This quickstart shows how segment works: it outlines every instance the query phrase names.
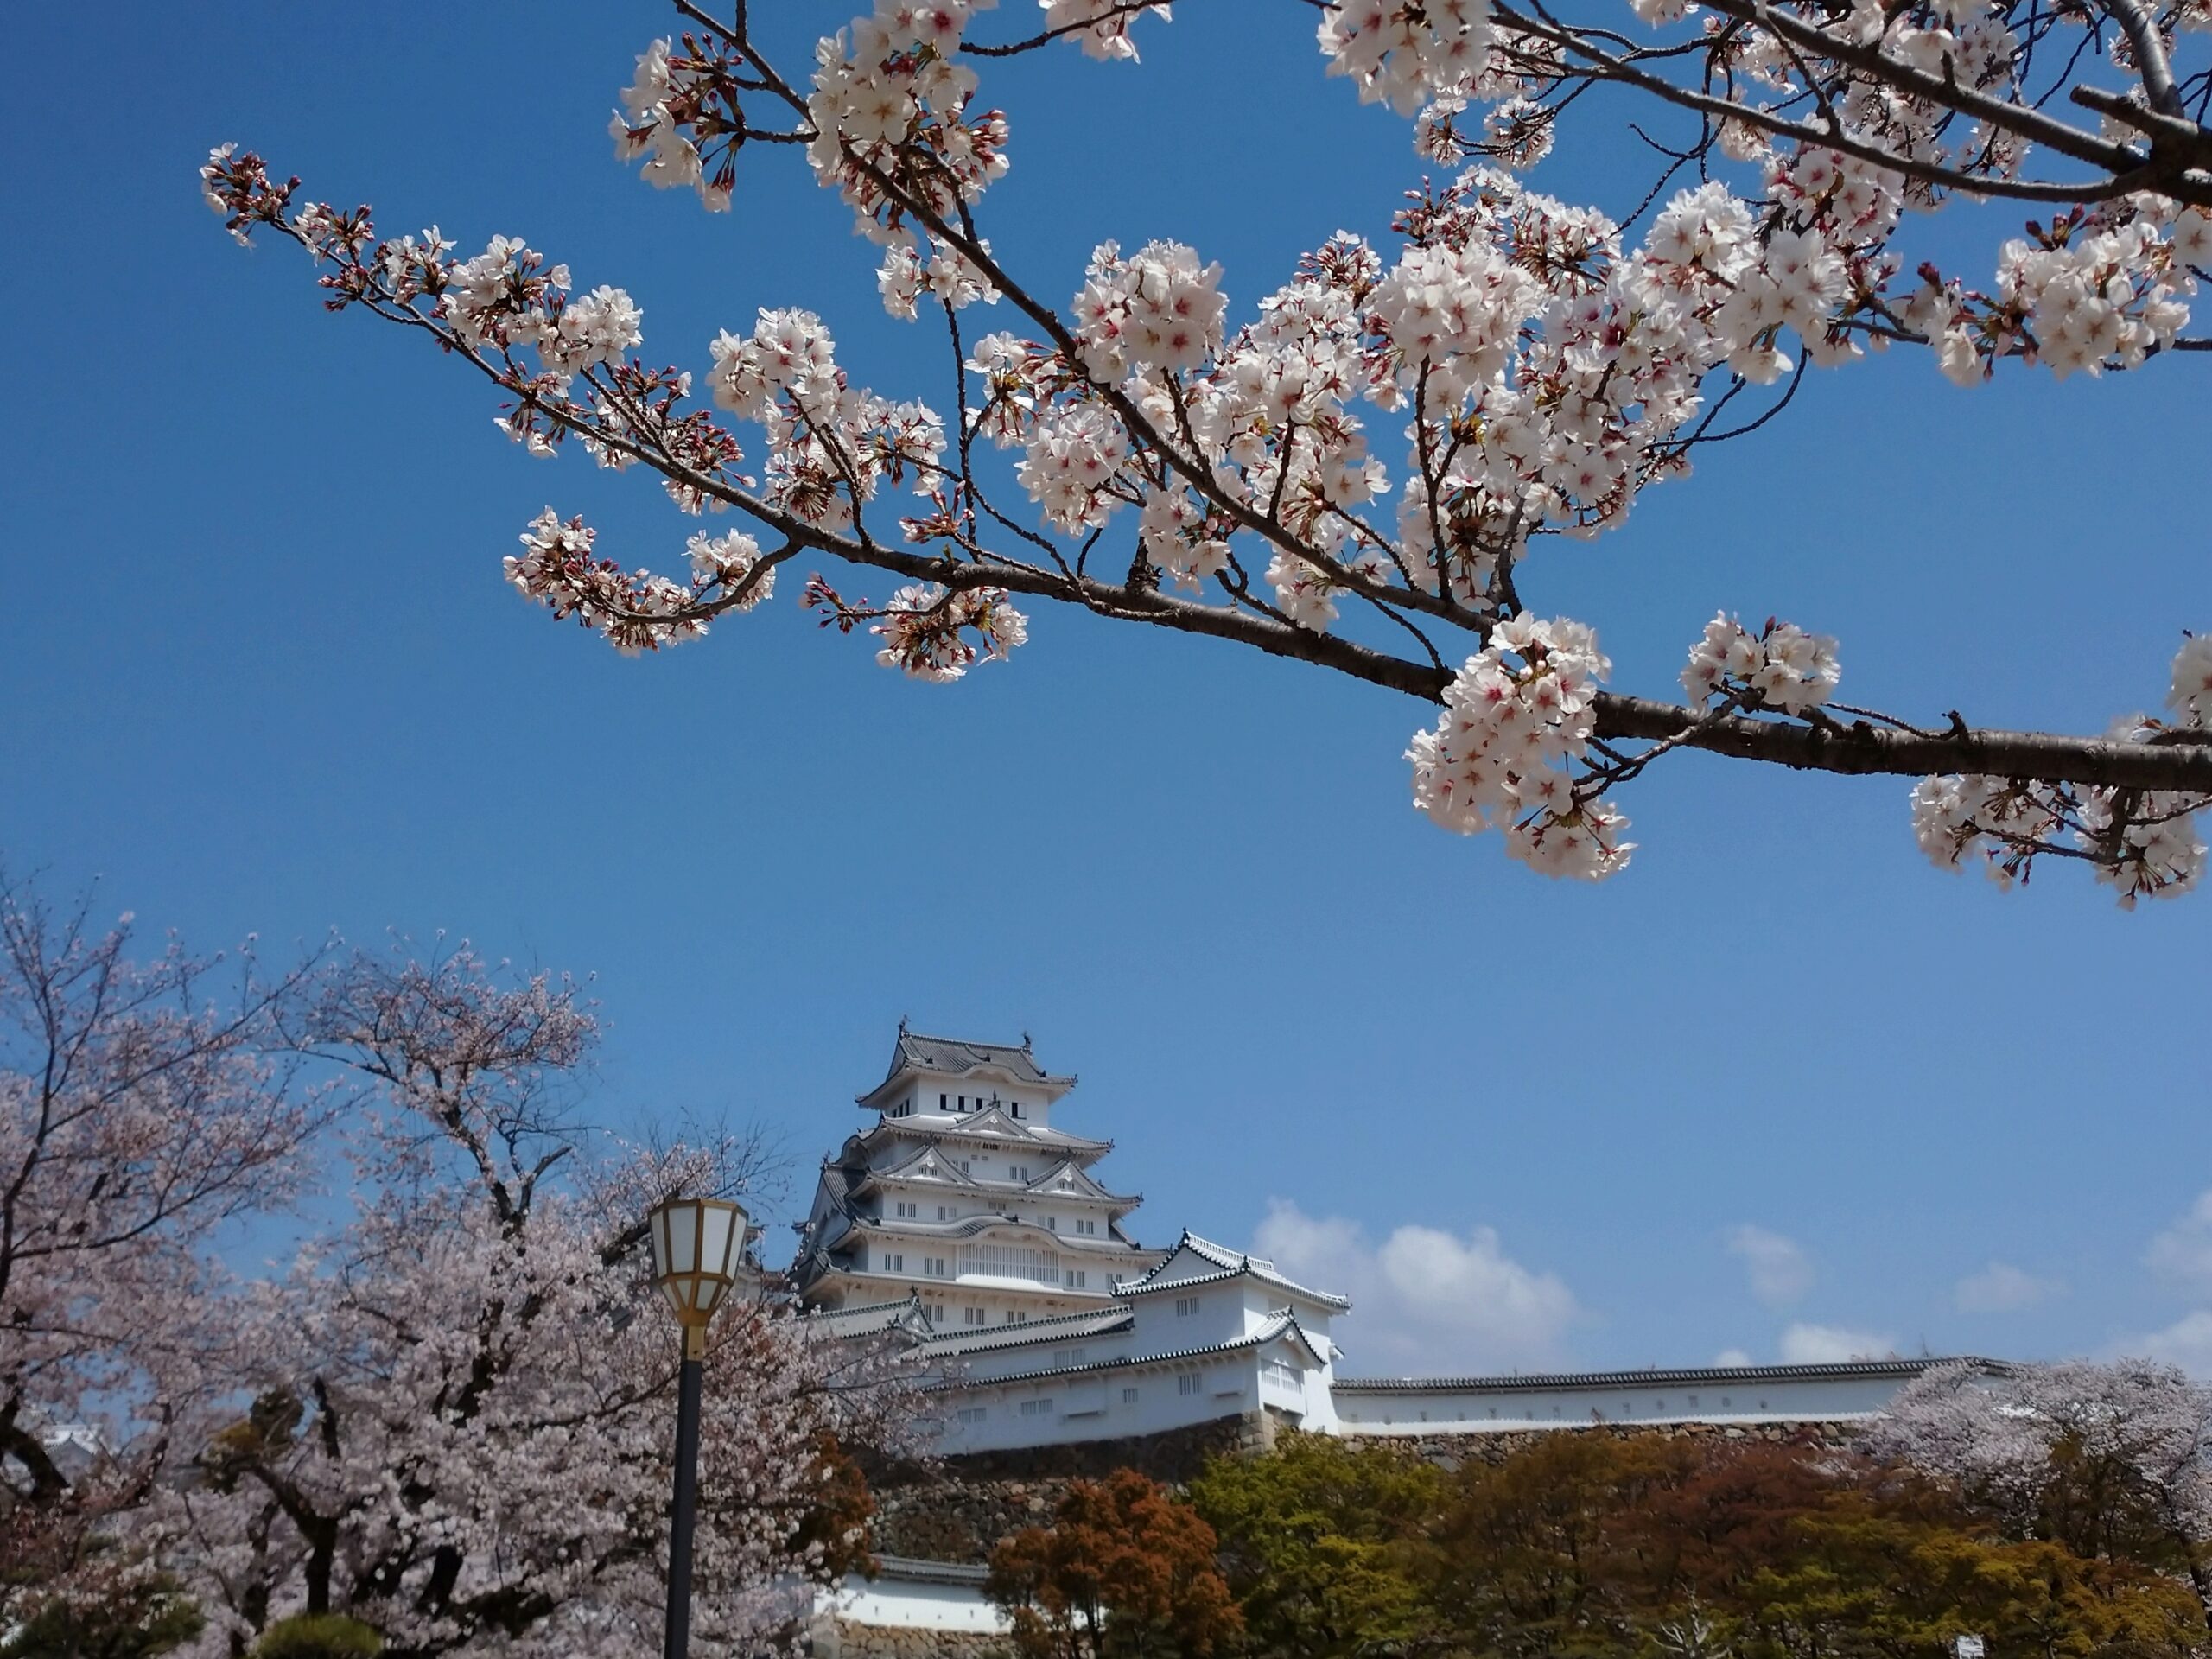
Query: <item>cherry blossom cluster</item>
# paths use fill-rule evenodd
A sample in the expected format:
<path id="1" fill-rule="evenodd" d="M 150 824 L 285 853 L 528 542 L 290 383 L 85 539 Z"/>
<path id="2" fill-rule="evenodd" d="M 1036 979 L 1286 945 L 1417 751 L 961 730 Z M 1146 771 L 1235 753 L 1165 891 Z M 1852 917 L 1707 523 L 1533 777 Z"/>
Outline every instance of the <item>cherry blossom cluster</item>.
<path id="1" fill-rule="evenodd" d="M 1200 267 L 1195 250 L 1181 244 L 1155 240 L 1124 261 L 1116 243 L 1104 243 L 1093 251 L 1085 283 L 1071 304 L 1086 368 L 1101 378 L 1118 378 L 1134 370 L 1154 370 L 1171 373 L 1198 368 L 1220 343 L 1227 299 L 1218 289 L 1223 270 L 1217 262 Z"/>
<path id="2" fill-rule="evenodd" d="M 658 39 L 637 58 L 633 82 L 620 93 L 622 107 L 611 118 L 609 130 L 619 161 L 640 162 L 641 176 L 655 188 L 692 188 L 709 212 L 726 212 L 732 203 L 737 140 L 744 127 L 726 60 L 696 50 L 688 36 L 685 53 L 674 54 L 671 39 Z M 725 140 L 711 170 L 706 162 L 718 137 Z"/>
<path id="3" fill-rule="evenodd" d="M 1700 640 L 1693 647 L 1681 678 L 1687 698 L 1693 707 L 1701 707 L 1717 696 L 1735 705 L 1801 714 L 1829 700 L 1840 681 L 1834 638 L 1808 633 L 1794 626 L 1770 619 L 1754 634 L 1733 617 L 1721 613 L 1707 624 Z"/>
<path id="4" fill-rule="evenodd" d="M 820 184 L 838 190 L 867 233 L 886 240 L 905 229 L 910 216 L 902 195 L 945 217 L 974 200 L 1007 168 L 1006 118 L 998 110 L 969 111 L 978 82 L 974 73 L 953 55 L 972 16 L 995 0 L 880 0 L 874 16 L 855 18 L 849 30 L 820 41 L 807 111 L 813 132 L 806 154 Z"/>
<path id="5" fill-rule="evenodd" d="M 1682 469 L 1672 440 L 1701 408 L 1704 378 L 1723 364 L 1748 378 L 1770 379 L 1789 366 L 1775 343 L 1783 325 L 1821 331 L 1820 297 L 1838 292 L 1834 260 L 1813 232 L 1764 245 L 1748 207 L 1716 181 L 1676 194 L 1657 215 L 1643 248 L 1624 254 L 1617 228 L 1601 215 L 1525 190 L 1505 175 L 1478 168 L 1402 218 L 1410 245 L 1367 303 L 1369 394 L 1386 407 L 1412 407 L 1415 417 L 1398 528 L 1418 584 L 1481 604 L 1498 559 L 1516 559 L 1531 536 L 1549 526 L 1583 536 L 1620 524 L 1642 486 Z"/>
<path id="6" fill-rule="evenodd" d="M 932 583 L 907 585 L 895 593 L 869 631 L 883 640 L 877 661 L 925 682 L 947 683 L 959 679 L 978 661 L 1002 660 L 1027 639 L 1027 619 L 1013 606 L 1004 588 L 977 586 L 950 590 Z"/>
<path id="7" fill-rule="evenodd" d="M 1135 60 L 1139 54 L 1129 31 L 1137 16 L 1149 11 L 1165 20 L 1172 16 L 1169 3 L 1133 3 L 1131 0 L 1037 0 L 1046 13 L 1046 29 L 1055 35 L 1065 34 L 1079 43 L 1085 54 L 1098 60 Z"/>
<path id="8" fill-rule="evenodd" d="M 438 311 L 465 345 L 508 353 L 533 349 L 564 390 L 569 377 L 620 360 L 642 342 L 642 314 L 625 291 L 606 285 L 572 298 L 568 266 L 545 267 L 543 257 L 516 238 L 495 235 L 484 252 L 454 264 L 446 275 Z"/>
<path id="9" fill-rule="evenodd" d="M 1492 31 L 1485 0 L 1344 0 L 1325 6 L 1317 33 L 1321 51 L 1329 58 L 1328 73 L 1352 78 L 1363 102 L 1385 101 L 1401 115 L 1412 116 L 1426 103 L 1459 92 L 1484 68 Z"/>
<path id="10" fill-rule="evenodd" d="M 284 223 L 290 198 L 300 182 L 296 176 L 279 185 L 271 179 L 262 159 L 251 151 L 241 153 L 236 143 L 226 143 L 214 148 L 199 171 L 204 200 L 241 245 L 250 245 L 252 230 L 257 226 Z"/>
<path id="11" fill-rule="evenodd" d="M 274 187 L 259 159 L 224 145 L 200 171 L 207 200 L 243 240 L 261 226 L 292 238 L 329 269 L 318 278 L 334 310 L 356 305 L 426 323 L 452 346 L 479 358 L 516 397 L 495 423 L 533 454 L 549 457 L 574 432 L 601 466 L 620 469 L 651 456 L 671 499 L 690 513 L 727 506 L 714 486 L 745 481 L 736 470 L 742 454 L 734 438 L 702 410 L 687 408 L 691 377 L 673 368 L 649 369 L 628 355 L 642 344 L 642 312 L 626 291 L 605 283 L 583 295 L 572 294 L 570 273 L 517 238 L 495 235 L 482 252 L 463 260 L 435 226 L 422 233 L 378 242 L 367 208 L 342 213 L 318 201 L 289 207 L 296 181 Z"/>
<path id="12" fill-rule="evenodd" d="M 708 625 L 701 607 L 716 585 L 743 594 L 738 608 L 750 608 L 772 588 L 772 569 L 749 590 L 742 587 L 760 554 L 752 538 L 735 532 L 714 543 L 702 534 L 691 538 L 696 582 L 689 586 L 642 569 L 626 572 L 617 563 L 593 556 L 596 532 L 576 517 L 563 522 L 554 509 L 547 506 L 520 537 L 524 551 L 503 561 L 506 579 L 527 598 L 548 607 L 557 619 L 575 618 L 581 626 L 600 632 L 625 654 L 655 650 L 705 634 Z"/>
<path id="13" fill-rule="evenodd" d="M 815 314 L 798 309 L 763 309 L 750 337 L 722 333 L 713 343 L 712 391 L 718 405 L 766 428 L 769 441 L 766 498 L 772 506 L 808 524 L 835 531 L 849 530 L 880 482 L 911 482 L 924 493 L 933 487 L 945 441 L 941 421 L 919 402 L 893 402 L 851 386 L 835 362 L 833 337 Z"/>
<path id="14" fill-rule="evenodd" d="M 2212 228 L 2201 211 L 2140 194 L 2067 215 L 2002 249 L 1994 295 L 1974 293 L 1929 269 L 1921 291 L 1891 301 L 1884 289 L 1903 264 L 1889 248 L 1899 208 L 1941 206 L 1945 190 L 1933 177 L 1776 138 L 1746 119 L 1721 116 L 1715 125 L 1721 154 L 1765 167 L 1767 200 L 1787 210 L 1761 237 L 1783 249 L 1765 262 L 1767 280 L 1746 284 L 1719 328 L 1732 340 L 1728 366 L 1753 382 L 1770 382 L 1791 366 L 1770 332 L 1785 321 L 1799 332 L 1817 362 L 1858 353 L 1863 330 L 1835 325 L 1858 313 L 1880 341 L 1892 320 L 1935 345 L 1943 372 L 1964 385 L 1985 377 L 1999 356 L 2047 363 L 2056 374 L 2133 365 L 2171 342 L 2186 321 L 2196 269 L 2212 269 Z M 1415 148 L 1447 165 L 1473 150 L 1520 170 L 1548 153 L 1559 107 L 1537 95 L 1574 84 L 1573 58 L 1544 35 L 1500 35 L 1479 0 L 1446 5 L 1351 0 L 1325 7 L 1318 37 L 1332 73 L 1354 77 L 1363 99 L 1383 99 L 1416 120 Z M 1707 92 L 1721 78 L 1749 107 L 1783 112 L 1814 96 L 1842 130 L 1916 167 L 1948 170 L 1962 181 L 2016 176 L 2028 146 L 2000 124 L 1961 119 L 1952 101 L 1754 23 L 1726 27 L 1707 24 Z M 2046 102 L 2022 88 L 2024 69 L 2050 22 L 2004 3 L 1946 3 L 1842 14 L 1802 6 L 1789 14 L 1856 52 L 1873 48 L 1895 64 L 1970 95 L 2022 105 Z M 1678 0 L 1631 0 L 1643 22 L 1663 29 L 1694 10 Z M 1479 138 L 1467 132 L 1469 104 L 1491 104 Z M 2107 136 L 2135 139 L 2136 129 L 2107 120 Z"/>
<path id="15" fill-rule="evenodd" d="M 2173 897 L 2195 887 L 2204 873 L 2208 849 L 2197 837 L 2196 814 L 2212 806 L 2212 796 L 2163 791 L 2142 791 L 1976 775 L 1949 775 L 1923 779 L 1911 793 L 1913 828 L 1922 849 L 1938 867 L 1957 869 L 1978 855 L 1986 873 L 2002 887 L 2027 880 L 2037 858 L 2055 853 L 2088 860 L 2101 881 L 2115 888 L 2122 906 L 2132 907 L 2140 897 Z M 2117 722 L 2109 734 L 2113 741 L 2133 744 L 2204 740 L 2212 730 L 2212 642 L 2199 635 L 2187 639 L 2174 658 L 2169 701 L 2177 725 L 2139 715 Z"/>
<path id="16" fill-rule="evenodd" d="M 2161 198 L 2138 196 L 2101 210 L 2077 209 L 2002 245 L 1995 295 L 1970 293 L 1929 269 L 1905 315 L 1938 343 L 1939 363 L 1948 378 L 1969 386 L 1987 377 L 1999 356 L 2014 355 L 2048 365 L 2056 377 L 2139 365 L 2152 352 L 2169 346 L 2188 320 L 2198 270 L 2212 267 L 2212 219 L 2196 209 L 2180 209 Z"/>
<path id="17" fill-rule="evenodd" d="M 1205 579 L 1217 575 L 1229 565 L 1230 526 L 1205 512 L 1194 502 L 1187 489 L 1179 484 L 1163 486 L 1149 492 L 1143 500 L 1139 520 L 1140 542 L 1151 563 L 1181 587 L 1198 591 Z"/>
<path id="18" fill-rule="evenodd" d="M 913 321 L 921 296 L 929 294 L 956 311 L 979 301 L 995 305 L 1000 294 L 986 276 L 957 249 L 933 246 L 927 255 L 915 243 L 901 241 L 888 245 L 878 271 L 878 288 L 885 309 L 893 316 Z M 979 245 L 988 254 L 990 246 L 987 239 Z"/>
<path id="19" fill-rule="evenodd" d="M 1465 835 L 1501 827 L 1513 854 L 1546 874 L 1602 880 L 1625 867 L 1633 846 L 1620 838 L 1629 822 L 1610 801 L 1580 797 L 1567 768 L 1585 753 L 1594 730 L 1594 691 L 1611 666 L 1588 627 L 1563 619 L 1545 622 L 1523 617 L 1498 626 L 1484 649 L 1468 659 L 1444 692 L 1445 710 L 1435 727 L 1415 734 L 1406 757 L 1414 764 L 1414 803 L 1440 825 Z"/>

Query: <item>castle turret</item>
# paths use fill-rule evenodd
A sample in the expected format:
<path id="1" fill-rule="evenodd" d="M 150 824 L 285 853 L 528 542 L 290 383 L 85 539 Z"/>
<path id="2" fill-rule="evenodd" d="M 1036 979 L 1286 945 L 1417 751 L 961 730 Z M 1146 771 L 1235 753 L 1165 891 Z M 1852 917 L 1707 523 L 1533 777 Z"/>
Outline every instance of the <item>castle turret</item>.
<path id="1" fill-rule="evenodd" d="M 1090 1310 L 1110 1301 L 1114 1282 L 1145 1272 L 1162 1257 L 1137 1245 L 1122 1224 L 1141 1198 L 1109 1192 L 1090 1173 L 1113 1143 L 1075 1135 L 1052 1124 L 1052 1111 L 1077 1081 L 1038 1066 L 1026 1038 L 1019 1047 L 924 1037 L 901 1027 L 885 1079 L 856 1100 L 876 1117 L 825 1162 L 792 1272 L 808 1306 L 849 1311 L 919 1302 L 934 1330 L 1008 1325 Z"/>

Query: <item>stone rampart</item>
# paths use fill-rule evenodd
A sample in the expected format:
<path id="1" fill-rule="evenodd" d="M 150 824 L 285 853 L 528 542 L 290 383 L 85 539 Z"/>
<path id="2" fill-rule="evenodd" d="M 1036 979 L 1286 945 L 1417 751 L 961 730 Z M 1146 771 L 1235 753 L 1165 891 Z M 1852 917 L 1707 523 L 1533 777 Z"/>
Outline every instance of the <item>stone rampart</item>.
<path id="1" fill-rule="evenodd" d="M 1575 1425 L 1566 1427 L 1492 1431 L 1447 1431 L 1361 1435 L 1355 1443 L 1395 1445 L 1447 1470 L 1471 1461 L 1499 1464 L 1515 1452 L 1563 1433 L 1607 1435 L 1615 1439 L 1653 1436 L 1728 1443 L 1753 1442 L 1788 1446 L 1839 1446 L 1849 1439 L 1856 1426 L 1847 1423 L 1811 1421 L 1732 1424 L 1688 1422 L 1653 1425 L 1617 1423 Z"/>
<path id="2" fill-rule="evenodd" d="M 817 1621 L 809 1633 L 812 1659 L 1009 1659 L 1012 1645 L 1003 1635 L 907 1628 L 864 1624 L 828 1616 Z"/>

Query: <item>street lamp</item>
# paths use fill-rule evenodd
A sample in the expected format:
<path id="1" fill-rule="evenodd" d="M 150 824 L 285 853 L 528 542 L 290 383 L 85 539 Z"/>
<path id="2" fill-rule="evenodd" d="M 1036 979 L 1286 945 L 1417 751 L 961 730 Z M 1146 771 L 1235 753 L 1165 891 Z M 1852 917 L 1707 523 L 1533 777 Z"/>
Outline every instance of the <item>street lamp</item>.
<path id="1" fill-rule="evenodd" d="M 736 1278 L 748 1222 L 741 1205 L 721 1198 L 671 1198 L 654 1207 L 648 1218 L 654 1277 L 676 1313 L 683 1332 L 667 1608 L 664 1659 L 687 1659 L 702 1369 L 708 1323 Z"/>

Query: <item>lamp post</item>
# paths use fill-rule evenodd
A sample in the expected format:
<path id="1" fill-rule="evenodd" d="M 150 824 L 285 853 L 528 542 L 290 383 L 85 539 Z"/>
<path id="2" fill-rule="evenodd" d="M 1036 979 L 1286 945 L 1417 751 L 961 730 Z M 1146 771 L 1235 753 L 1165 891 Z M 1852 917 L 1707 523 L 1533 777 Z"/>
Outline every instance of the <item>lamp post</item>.
<path id="1" fill-rule="evenodd" d="M 683 1332 L 667 1605 L 664 1659 L 687 1659 L 702 1369 L 708 1324 L 735 1278 L 747 1230 L 747 1216 L 735 1202 L 709 1198 L 671 1198 L 654 1207 L 648 1218 L 654 1277 L 676 1313 Z"/>

